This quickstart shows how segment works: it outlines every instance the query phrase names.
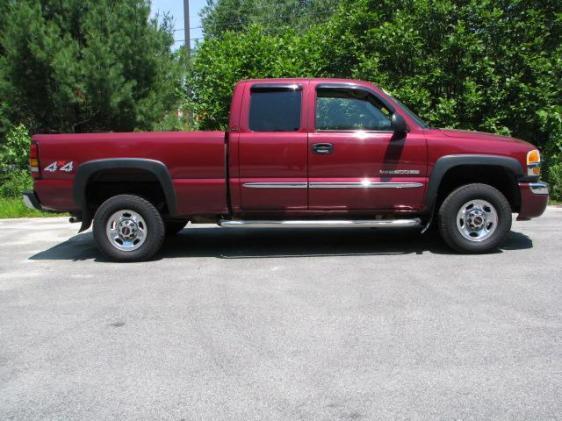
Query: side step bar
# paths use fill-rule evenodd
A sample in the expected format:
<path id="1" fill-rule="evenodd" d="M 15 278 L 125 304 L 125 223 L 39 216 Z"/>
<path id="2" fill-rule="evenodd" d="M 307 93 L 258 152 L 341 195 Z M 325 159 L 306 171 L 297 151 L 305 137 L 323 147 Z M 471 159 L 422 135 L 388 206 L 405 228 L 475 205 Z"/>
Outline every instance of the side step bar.
<path id="1" fill-rule="evenodd" d="M 394 228 L 417 227 L 421 227 L 421 222 L 420 218 L 414 218 L 412 219 L 391 219 L 369 220 L 223 220 L 218 221 L 219 226 L 227 228 L 355 228 L 359 227 L 370 228 Z"/>

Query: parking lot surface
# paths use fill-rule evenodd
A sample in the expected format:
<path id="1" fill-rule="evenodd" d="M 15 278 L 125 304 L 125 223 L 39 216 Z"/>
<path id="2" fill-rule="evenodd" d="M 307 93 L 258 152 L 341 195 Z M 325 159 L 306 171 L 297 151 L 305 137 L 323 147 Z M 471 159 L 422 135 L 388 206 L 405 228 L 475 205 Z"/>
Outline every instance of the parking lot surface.
<path id="1" fill-rule="evenodd" d="M 370 230 L 225 230 L 211 226 L 187 228 L 177 238 L 169 240 L 155 261 L 143 263 L 123 264 L 107 262 L 95 249 L 91 232 L 76 234 L 77 227 L 63 218 L 0 220 L 0 419 L 42 419 L 291 419 L 560 419 L 562 412 L 562 208 L 550 207 L 543 217 L 529 222 L 516 222 L 506 244 L 497 253 L 473 256 L 452 254 L 435 235 L 422 236 L 412 231 L 391 232 Z"/>

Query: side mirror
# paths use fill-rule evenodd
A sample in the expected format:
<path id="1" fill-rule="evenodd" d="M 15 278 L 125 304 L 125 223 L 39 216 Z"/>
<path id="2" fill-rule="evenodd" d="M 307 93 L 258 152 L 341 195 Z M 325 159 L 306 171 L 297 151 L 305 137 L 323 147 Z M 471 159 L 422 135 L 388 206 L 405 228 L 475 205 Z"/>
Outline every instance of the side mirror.
<path id="1" fill-rule="evenodd" d="M 408 127 L 406 123 L 406 122 L 402 116 L 396 113 L 393 113 L 391 119 L 391 127 L 396 135 L 405 135 L 408 131 Z"/>

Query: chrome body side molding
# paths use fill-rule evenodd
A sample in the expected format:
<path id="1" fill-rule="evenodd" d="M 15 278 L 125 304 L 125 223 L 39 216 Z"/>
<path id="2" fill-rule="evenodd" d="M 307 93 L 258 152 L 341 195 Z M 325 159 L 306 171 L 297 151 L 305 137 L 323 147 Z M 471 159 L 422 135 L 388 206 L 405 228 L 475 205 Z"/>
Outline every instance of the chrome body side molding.
<path id="1" fill-rule="evenodd" d="M 262 189 L 305 189 L 309 186 L 307 182 L 246 182 L 248 183 L 243 183 L 243 187 L 247 188 Z"/>
<path id="2" fill-rule="evenodd" d="M 374 188 L 381 189 L 393 189 L 416 188 L 423 187 L 423 184 L 418 182 L 375 182 L 369 181 L 367 182 L 310 182 L 308 187 L 315 189 L 355 189 L 359 188 L 368 189 Z"/>
<path id="3" fill-rule="evenodd" d="M 423 184 L 418 182 L 377 182 L 366 181 L 364 182 L 290 182 L 249 182 L 243 183 L 243 187 L 257 189 L 303 189 L 307 188 L 316 189 L 370 189 L 374 188 L 383 189 L 393 189 L 416 188 L 423 187 Z"/>

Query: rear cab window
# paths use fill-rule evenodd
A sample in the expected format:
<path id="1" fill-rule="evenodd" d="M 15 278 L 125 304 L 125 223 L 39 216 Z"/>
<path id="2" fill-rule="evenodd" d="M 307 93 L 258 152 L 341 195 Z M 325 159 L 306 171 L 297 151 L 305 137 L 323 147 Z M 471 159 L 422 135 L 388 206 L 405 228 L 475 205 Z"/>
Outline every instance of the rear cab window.
<path id="1" fill-rule="evenodd" d="M 257 132 L 294 132 L 300 130 L 301 124 L 302 88 L 300 85 L 265 85 L 252 85 L 250 95 L 249 130 Z"/>

